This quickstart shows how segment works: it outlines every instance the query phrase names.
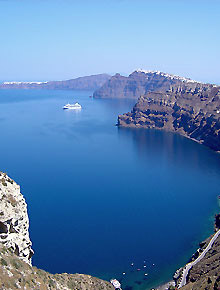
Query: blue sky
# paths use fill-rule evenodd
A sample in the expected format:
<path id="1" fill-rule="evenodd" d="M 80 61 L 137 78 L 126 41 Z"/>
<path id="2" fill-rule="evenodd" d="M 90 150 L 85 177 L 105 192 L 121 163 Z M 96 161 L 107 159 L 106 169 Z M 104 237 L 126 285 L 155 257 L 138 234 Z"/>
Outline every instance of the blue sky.
<path id="1" fill-rule="evenodd" d="M 220 83 L 220 1 L 216 0 L 190 0 L 163 0 L 145 1 L 138 0 L 134 1 L 126 0 L 82 0 L 78 1 L 67 0 L 0 0 L 0 35 L 1 39 L 0 52 L 0 80 L 58 80 L 105 72 L 112 74 L 119 72 L 123 74 L 128 74 L 137 68 L 157 70 L 180 75 L 203 81 Z"/>

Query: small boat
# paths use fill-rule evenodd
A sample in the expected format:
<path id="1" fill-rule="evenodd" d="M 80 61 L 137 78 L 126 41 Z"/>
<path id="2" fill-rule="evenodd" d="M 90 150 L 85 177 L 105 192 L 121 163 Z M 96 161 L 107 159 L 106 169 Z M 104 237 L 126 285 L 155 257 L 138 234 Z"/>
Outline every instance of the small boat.
<path id="1" fill-rule="evenodd" d="M 218 199 L 220 199 L 220 195 L 219 194 Z"/>
<path id="2" fill-rule="evenodd" d="M 115 279 L 111 279 L 110 281 L 111 283 L 115 288 L 116 289 L 120 289 L 121 285 L 119 281 Z"/>
<path id="3" fill-rule="evenodd" d="M 72 109 L 76 110 L 77 109 L 78 110 L 82 108 L 82 106 L 78 103 L 77 102 L 74 104 L 69 104 L 69 103 L 64 106 L 63 105 L 63 109 Z"/>

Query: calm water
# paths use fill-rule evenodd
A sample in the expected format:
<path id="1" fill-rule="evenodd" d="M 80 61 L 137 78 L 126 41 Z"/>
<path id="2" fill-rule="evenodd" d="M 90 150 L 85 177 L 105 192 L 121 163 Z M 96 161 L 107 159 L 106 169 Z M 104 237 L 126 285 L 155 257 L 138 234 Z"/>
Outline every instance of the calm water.
<path id="1" fill-rule="evenodd" d="M 115 126 L 118 114 L 129 111 L 132 107 L 133 102 L 120 102 L 108 100 L 95 100 L 88 97 L 93 92 L 61 91 L 13 91 L 0 91 L 1 170 L 5 171 L 21 185 L 22 192 L 27 200 L 30 219 L 30 232 L 35 252 L 32 264 L 52 272 L 86 273 L 107 279 L 114 277 L 122 280 L 123 289 L 145 289 L 171 278 L 174 270 L 188 259 L 197 247 L 197 243 L 212 232 L 214 214 L 218 209 L 217 202 L 220 180 L 220 156 L 206 148 L 178 135 L 157 131 L 120 129 Z M 81 102 L 83 108 L 81 112 L 65 111 L 61 109 L 65 103 L 72 100 Z"/>

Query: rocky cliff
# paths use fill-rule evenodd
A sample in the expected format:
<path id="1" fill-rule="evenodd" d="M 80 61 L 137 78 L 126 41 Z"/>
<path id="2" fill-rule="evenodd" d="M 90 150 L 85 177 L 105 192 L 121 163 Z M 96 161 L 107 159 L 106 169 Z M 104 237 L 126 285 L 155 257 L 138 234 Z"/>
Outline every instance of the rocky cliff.
<path id="1" fill-rule="evenodd" d="M 220 151 L 220 87 L 215 85 L 181 81 L 179 83 L 174 85 L 170 85 L 169 89 L 163 88 L 161 86 L 161 91 L 151 92 L 141 96 L 131 112 L 118 116 L 118 126 L 129 127 L 163 129 L 179 133 L 211 148 L 216 151 Z"/>
<path id="2" fill-rule="evenodd" d="M 77 79 L 72 79 L 63 81 L 59 81 L 39 82 L 5 82 L 2 84 L 0 84 L 0 89 L 49 89 L 70 90 L 95 90 L 101 87 L 111 76 L 107 74 L 97 74 L 99 75 L 94 75 L 76 78 Z"/>
<path id="3" fill-rule="evenodd" d="M 141 96 L 149 92 L 160 91 L 165 91 L 169 90 L 170 86 L 179 85 L 186 83 L 195 84 L 196 82 L 192 80 L 185 78 L 157 71 L 152 71 L 136 70 L 127 77 L 117 74 L 109 79 L 108 81 L 103 84 L 103 86 L 96 90 L 93 95 L 96 98 L 126 98 L 137 99 Z"/>
<path id="4" fill-rule="evenodd" d="M 27 206 L 23 196 L 20 191 L 20 187 L 9 177 L 4 173 L 0 171 L 0 290 L 4 290 L 9 289 L 13 290 L 17 289 L 36 290 L 88 290 L 95 289 L 100 290 L 115 289 L 110 283 L 88 275 L 78 274 L 68 274 L 66 273 L 53 275 L 49 273 L 31 266 L 31 259 L 33 252 L 29 235 L 29 221 L 27 211 Z"/>
<path id="5" fill-rule="evenodd" d="M 33 254 L 33 251 L 31 247 L 31 242 L 29 236 L 29 221 L 27 211 L 27 206 L 23 196 L 20 192 L 20 187 L 10 178 L 6 174 L 1 172 L 0 175 L 0 243 L 17 255 L 19 258 L 28 263 L 31 264 L 31 258 Z"/>

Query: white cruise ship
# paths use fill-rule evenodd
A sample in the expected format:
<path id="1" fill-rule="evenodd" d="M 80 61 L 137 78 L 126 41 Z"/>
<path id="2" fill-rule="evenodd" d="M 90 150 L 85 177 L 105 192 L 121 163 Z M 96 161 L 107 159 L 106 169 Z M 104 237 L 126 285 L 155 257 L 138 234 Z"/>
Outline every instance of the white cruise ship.
<path id="1" fill-rule="evenodd" d="M 74 104 L 69 104 L 69 103 L 64 106 L 63 105 L 63 109 L 71 109 L 78 110 L 82 108 L 82 106 L 78 103 L 77 102 Z"/>

